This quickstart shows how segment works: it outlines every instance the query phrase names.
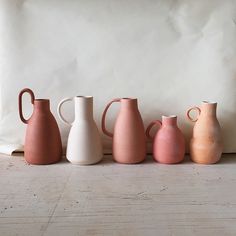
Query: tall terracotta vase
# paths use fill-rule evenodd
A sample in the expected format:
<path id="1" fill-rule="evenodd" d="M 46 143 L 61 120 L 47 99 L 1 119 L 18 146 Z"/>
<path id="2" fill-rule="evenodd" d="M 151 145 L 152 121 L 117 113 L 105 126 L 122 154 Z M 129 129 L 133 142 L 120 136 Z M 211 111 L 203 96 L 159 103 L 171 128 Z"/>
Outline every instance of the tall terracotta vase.
<path id="1" fill-rule="evenodd" d="M 154 140 L 153 143 L 153 153 L 154 159 L 158 162 L 166 164 L 174 164 L 183 161 L 185 153 L 185 140 L 183 135 L 180 129 L 178 128 L 177 123 L 177 116 L 162 116 L 162 122 L 158 120 L 151 122 L 146 131 L 146 134 L 149 139 Z M 160 128 L 156 133 L 155 137 L 151 137 L 150 132 L 151 130 L 154 125 L 158 125 Z"/>
<path id="2" fill-rule="evenodd" d="M 193 161 L 197 163 L 204 164 L 211 164 L 215 163 L 219 161 L 221 157 L 223 149 L 223 144 L 220 125 L 217 119 L 216 113 L 217 103 L 213 103 L 205 101 L 203 101 L 201 107 L 196 107 L 190 108 L 187 112 L 187 116 L 190 121 L 196 122 L 193 129 L 192 139 L 190 141 L 190 154 Z M 190 112 L 194 110 L 198 112 L 199 116 L 195 119 L 191 117 Z"/>
<path id="3" fill-rule="evenodd" d="M 129 98 L 119 98 L 111 101 L 106 107 L 103 113 L 102 120 L 102 129 L 104 133 L 108 136 L 113 138 L 113 156 L 114 160 L 120 163 L 128 164 L 132 164 L 141 162 L 145 159 L 146 155 L 146 143 L 145 132 L 143 122 L 140 113 L 138 109 L 137 99 Z M 110 105 L 115 102 L 120 102 L 121 106 L 120 111 L 116 120 L 114 128 L 114 134 L 106 130 L 105 120 L 107 111 Z"/>
<path id="4" fill-rule="evenodd" d="M 87 165 L 96 163 L 102 160 L 103 156 L 102 144 L 99 132 L 93 117 L 93 97 L 89 96 L 79 96 L 72 98 L 66 98 L 61 101 L 58 106 L 58 113 L 60 120 L 71 127 L 68 139 L 67 146 L 66 156 L 69 161 L 74 164 Z M 75 118 L 73 122 L 68 122 L 64 117 L 61 110 L 61 105 L 66 102 L 69 101 L 75 101 Z"/>
<path id="5" fill-rule="evenodd" d="M 50 110 L 50 103 L 48 99 L 36 99 L 32 90 L 26 88 L 21 91 L 19 95 L 19 112 L 20 118 L 27 126 L 24 149 L 24 155 L 27 162 L 31 164 L 39 164 L 37 165 L 50 164 L 55 163 L 61 160 L 62 152 L 62 146 L 60 134 L 58 126 L 56 121 Z M 31 102 L 33 106 L 33 113 L 29 119 L 25 119 L 23 115 L 22 106 L 22 97 L 24 93 L 29 93 L 31 97 Z"/>

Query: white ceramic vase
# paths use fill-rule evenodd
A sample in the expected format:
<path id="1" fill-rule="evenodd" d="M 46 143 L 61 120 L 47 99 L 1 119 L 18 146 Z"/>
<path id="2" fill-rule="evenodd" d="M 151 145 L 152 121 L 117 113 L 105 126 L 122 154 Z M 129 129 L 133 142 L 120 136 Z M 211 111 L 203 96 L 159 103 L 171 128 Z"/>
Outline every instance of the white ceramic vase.
<path id="1" fill-rule="evenodd" d="M 71 126 L 71 128 L 68 139 L 67 147 L 66 156 L 69 161 L 74 164 L 85 165 L 94 164 L 98 162 L 103 158 L 103 154 L 101 138 L 97 127 L 93 117 L 93 96 L 77 96 L 73 98 L 66 98 L 62 100 L 59 104 L 57 109 L 58 115 L 62 122 L 66 124 Z M 62 110 L 61 110 L 63 103 L 68 101 L 74 101 L 75 105 L 75 117 L 74 122 L 71 123 L 66 120 L 62 114 Z"/>

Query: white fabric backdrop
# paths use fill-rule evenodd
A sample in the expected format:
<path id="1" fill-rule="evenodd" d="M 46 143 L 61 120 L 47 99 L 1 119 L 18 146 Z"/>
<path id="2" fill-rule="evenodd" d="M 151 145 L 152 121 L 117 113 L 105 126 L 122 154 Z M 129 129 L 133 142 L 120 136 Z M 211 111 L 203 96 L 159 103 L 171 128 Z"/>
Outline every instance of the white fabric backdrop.
<path id="1" fill-rule="evenodd" d="M 202 100 L 218 101 L 218 116 L 223 129 L 225 144 L 225 152 L 236 152 L 236 90 L 236 1 L 232 0 L 177 0 L 98 0 L 0 0 L 0 151 L 9 153 L 16 148 L 20 148 L 24 140 L 25 125 L 21 123 L 18 114 L 17 98 L 20 90 L 26 86 L 34 90 L 36 97 L 47 98 L 51 99 L 52 110 L 56 117 L 56 107 L 59 100 L 65 97 L 77 95 L 94 95 L 95 117 L 99 127 L 102 112 L 106 103 L 114 97 L 124 97 L 130 96 L 139 98 L 139 106 L 146 126 L 149 121 L 159 118 L 163 115 L 174 114 L 178 115 L 180 127 L 184 130 L 186 138 L 190 137 L 192 126 L 185 118 L 185 113 L 188 107 L 200 104 Z M 109 114 L 108 125 L 112 127 L 118 107 L 116 104 Z M 58 120 L 65 145 L 69 129 Z M 24 105 L 26 114 L 30 114 L 31 108 L 28 98 Z M 73 118 L 72 106 L 67 106 L 67 117 Z M 110 149 L 111 139 L 103 137 L 106 148 Z"/>

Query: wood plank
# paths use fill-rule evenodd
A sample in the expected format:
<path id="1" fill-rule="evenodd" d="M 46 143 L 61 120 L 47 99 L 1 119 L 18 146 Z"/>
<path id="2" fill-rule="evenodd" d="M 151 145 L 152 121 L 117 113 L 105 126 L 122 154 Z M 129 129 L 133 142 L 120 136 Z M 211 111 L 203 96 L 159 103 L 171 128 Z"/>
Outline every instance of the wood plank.
<path id="1" fill-rule="evenodd" d="M 64 161 L 60 163 L 48 166 L 35 166 L 26 164 L 22 156 L 9 157 L 2 155 L 0 156 L 0 235 L 120 235 L 206 235 L 236 235 L 236 170 L 236 154 L 225 154 L 220 164 L 212 165 L 201 165 L 195 164 L 188 160 L 182 164 L 174 165 L 166 165 L 155 163 L 150 156 L 146 162 L 136 165 L 124 165 L 113 162 L 111 156 L 105 156 L 104 160 L 97 165 L 89 166 L 77 166 Z"/>

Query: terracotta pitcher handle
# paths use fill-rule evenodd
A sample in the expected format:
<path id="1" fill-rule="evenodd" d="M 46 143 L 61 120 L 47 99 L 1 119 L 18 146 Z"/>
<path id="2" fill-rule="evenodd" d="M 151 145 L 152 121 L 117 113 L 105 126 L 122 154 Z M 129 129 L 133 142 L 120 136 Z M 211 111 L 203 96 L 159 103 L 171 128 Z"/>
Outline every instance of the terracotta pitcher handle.
<path id="1" fill-rule="evenodd" d="M 72 101 L 75 99 L 72 97 L 70 98 L 65 98 L 59 102 L 61 103 L 58 104 L 57 111 L 58 115 L 61 121 L 66 124 L 71 126 L 73 123 L 74 122 L 70 122 L 66 120 L 62 114 L 62 106 L 65 102 Z"/>
<path id="2" fill-rule="evenodd" d="M 190 108 L 187 112 L 187 117 L 190 121 L 195 122 L 197 121 L 201 112 L 201 109 L 198 107 L 197 106 Z M 196 119 L 194 119 L 190 116 L 190 112 L 193 110 L 194 110 L 198 112 L 198 115 Z"/>
<path id="3" fill-rule="evenodd" d="M 28 121 L 31 119 L 29 118 L 30 119 L 25 119 L 23 114 L 22 107 L 22 97 L 24 93 L 29 93 L 31 97 L 31 103 L 34 104 L 35 97 L 33 91 L 31 89 L 27 88 L 24 89 L 20 91 L 22 92 L 19 93 L 18 100 L 19 110 L 19 114 L 20 118 L 23 123 L 28 124 Z"/>
<path id="4" fill-rule="evenodd" d="M 159 120 L 154 120 L 156 121 L 152 121 L 149 125 L 146 130 L 146 135 L 148 139 L 152 140 L 155 138 L 151 136 L 150 133 L 151 130 L 154 125 L 158 125 L 160 128 L 162 126 L 162 122 Z"/>
<path id="5" fill-rule="evenodd" d="M 120 102 L 122 100 L 119 98 L 115 98 L 117 99 L 113 99 L 110 103 L 109 102 L 105 109 L 102 116 L 102 129 L 103 133 L 110 137 L 113 137 L 113 134 L 106 129 L 105 121 L 106 119 L 106 115 L 109 108 L 112 104 L 112 103 L 116 102 Z"/>

